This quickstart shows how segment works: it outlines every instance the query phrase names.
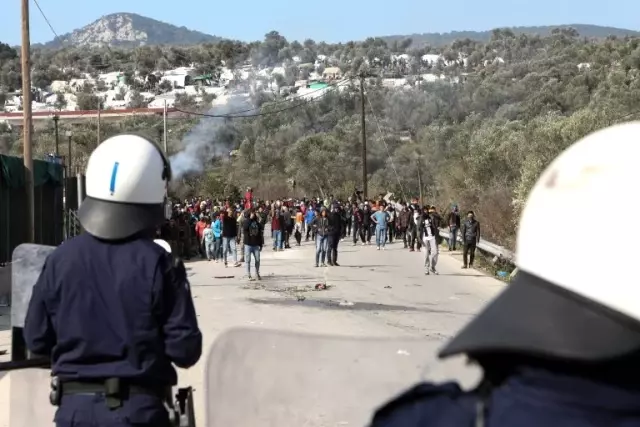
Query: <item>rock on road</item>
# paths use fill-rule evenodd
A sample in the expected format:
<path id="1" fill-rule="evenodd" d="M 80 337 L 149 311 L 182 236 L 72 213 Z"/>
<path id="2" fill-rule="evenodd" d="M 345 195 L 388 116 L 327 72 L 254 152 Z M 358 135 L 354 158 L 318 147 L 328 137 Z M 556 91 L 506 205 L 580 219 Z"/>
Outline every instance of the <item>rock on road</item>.
<path id="1" fill-rule="evenodd" d="M 388 337 L 396 339 L 422 339 L 433 353 L 464 324 L 487 302 L 504 287 L 504 283 L 473 269 L 461 270 L 461 260 L 446 251 L 441 251 L 438 265 L 439 275 L 424 276 L 422 252 L 410 252 L 402 247 L 402 242 L 389 243 L 386 250 L 377 251 L 375 246 L 353 246 L 350 239 L 341 242 L 339 249 L 339 267 L 314 267 L 314 243 L 304 241 L 300 247 L 295 246 L 282 252 L 272 252 L 270 238 L 266 238 L 266 244 L 261 254 L 261 272 L 263 281 L 249 283 L 244 266 L 226 268 L 220 263 L 195 260 L 186 264 L 200 326 L 204 337 L 204 351 L 202 359 L 194 368 L 180 372 L 180 385 L 191 385 L 196 389 L 195 400 L 198 425 L 203 427 L 205 418 L 204 385 L 204 367 L 209 349 L 221 332 L 233 327 L 254 327 L 278 330 L 355 337 Z M 7 392 L 0 388 L 0 415 L 0 426 L 7 425 L 8 405 Z M 445 363 L 444 375 L 457 374 L 465 369 L 461 359 Z M 0 332 L 0 345 L 8 342 L 8 331 Z M 315 284 L 327 284 L 327 290 L 314 291 Z"/>

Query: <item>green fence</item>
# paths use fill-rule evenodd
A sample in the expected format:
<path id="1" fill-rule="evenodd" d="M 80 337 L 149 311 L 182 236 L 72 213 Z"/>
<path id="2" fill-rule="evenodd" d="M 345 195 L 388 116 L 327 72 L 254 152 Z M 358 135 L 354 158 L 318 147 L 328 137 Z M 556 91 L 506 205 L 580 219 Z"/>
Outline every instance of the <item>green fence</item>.
<path id="1" fill-rule="evenodd" d="M 0 263 L 10 262 L 13 249 L 20 244 L 28 241 L 27 194 L 25 183 L 25 171 L 22 158 L 0 155 Z M 34 160 L 35 243 L 50 245 L 57 245 L 62 242 L 64 225 L 63 188 L 62 182 L 63 170 L 62 166 L 52 163 L 38 160 Z"/>

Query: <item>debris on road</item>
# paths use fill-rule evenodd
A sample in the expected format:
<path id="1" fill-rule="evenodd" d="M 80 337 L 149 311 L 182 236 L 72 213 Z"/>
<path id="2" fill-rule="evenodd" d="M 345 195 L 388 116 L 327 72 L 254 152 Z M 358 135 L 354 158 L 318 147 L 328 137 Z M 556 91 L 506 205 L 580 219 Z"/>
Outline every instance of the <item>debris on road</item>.
<path id="1" fill-rule="evenodd" d="M 214 276 L 215 279 L 228 279 L 235 278 L 235 276 Z"/>
<path id="2" fill-rule="evenodd" d="M 383 288 L 387 289 L 391 289 L 392 287 L 388 285 Z"/>
<path id="3" fill-rule="evenodd" d="M 402 349 L 399 349 L 397 352 L 398 355 L 403 355 L 408 356 L 411 354 L 407 351 Z"/>
<path id="4" fill-rule="evenodd" d="M 299 301 L 303 301 L 307 298 L 303 295 L 299 294 L 297 295 L 296 296 L 297 300 Z"/>
<path id="5" fill-rule="evenodd" d="M 324 283 L 317 283 L 315 286 L 315 290 L 325 290 L 327 289 L 327 285 Z"/>
<path id="6" fill-rule="evenodd" d="M 352 302 L 348 301 L 344 300 L 346 301 L 342 301 L 337 305 L 342 306 L 351 306 L 356 305 Z"/>

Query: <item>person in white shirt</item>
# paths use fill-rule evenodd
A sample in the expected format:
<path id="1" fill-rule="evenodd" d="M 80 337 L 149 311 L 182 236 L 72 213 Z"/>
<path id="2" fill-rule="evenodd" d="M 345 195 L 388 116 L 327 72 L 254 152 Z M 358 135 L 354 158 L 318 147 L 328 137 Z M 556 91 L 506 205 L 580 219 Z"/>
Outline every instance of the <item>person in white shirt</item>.
<path id="1" fill-rule="evenodd" d="M 424 261 L 425 275 L 429 275 L 430 273 L 437 274 L 436 267 L 438 259 L 439 250 L 436 237 L 437 233 L 436 227 L 428 211 L 428 207 L 426 205 L 420 218 L 419 231 L 419 235 L 424 246 L 425 250 Z"/>

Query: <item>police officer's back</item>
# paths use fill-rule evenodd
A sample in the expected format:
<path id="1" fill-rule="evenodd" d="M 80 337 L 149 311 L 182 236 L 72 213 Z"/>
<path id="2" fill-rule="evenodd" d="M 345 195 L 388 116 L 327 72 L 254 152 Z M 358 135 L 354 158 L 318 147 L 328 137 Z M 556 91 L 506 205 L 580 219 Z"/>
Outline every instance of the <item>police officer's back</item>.
<path id="1" fill-rule="evenodd" d="M 629 200 L 631 213 L 640 208 L 639 198 L 631 196 L 637 188 L 637 159 L 640 154 L 640 122 L 607 129 L 590 135 L 561 154 L 543 174 L 531 192 L 518 229 L 517 261 L 519 272 L 506 289 L 458 334 L 440 353 L 441 357 L 464 354 L 483 368 L 485 378 L 475 390 L 464 391 L 455 383 L 418 385 L 379 409 L 374 416 L 371 427 L 459 427 L 466 426 L 507 427 L 640 427 L 640 292 L 633 268 L 635 252 L 605 247 L 607 230 L 590 214 L 602 206 L 613 205 L 622 199 Z M 574 212 L 571 227 L 581 233 L 571 233 L 568 243 L 576 248 L 552 242 L 556 237 L 562 242 L 566 235 L 551 236 L 543 224 L 557 223 L 558 212 Z"/>
<path id="2" fill-rule="evenodd" d="M 169 388 L 177 383 L 177 375 L 172 363 L 184 369 L 193 366 L 201 356 L 202 342 L 184 265 L 153 241 L 154 229 L 164 221 L 164 199 L 167 182 L 171 179 L 170 165 L 155 144 L 139 136 L 122 135 L 105 140 L 89 158 L 86 175 L 87 196 L 80 208 L 79 217 L 85 233 L 64 243 L 49 256 L 34 290 L 25 322 L 24 334 L 29 350 L 36 354 L 51 356 L 53 374 L 61 381 L 61 398 L 56 416 L 57 426 L 110 425 L 168 426 L 169 418 L 163 402 Z"/>

